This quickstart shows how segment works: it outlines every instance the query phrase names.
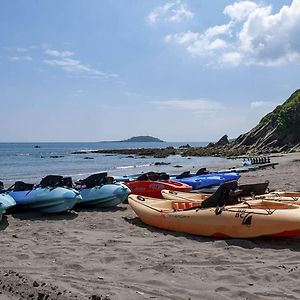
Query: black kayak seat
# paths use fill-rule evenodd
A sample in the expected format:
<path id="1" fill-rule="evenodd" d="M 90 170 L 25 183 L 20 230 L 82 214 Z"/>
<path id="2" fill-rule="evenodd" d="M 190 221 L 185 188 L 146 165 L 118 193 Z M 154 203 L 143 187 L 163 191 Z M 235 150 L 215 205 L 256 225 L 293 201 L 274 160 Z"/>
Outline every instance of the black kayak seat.
<path id="1" fill-rule="evenodd" d="M 32 190 L 34 188 L 34 184 L 28 183 L 22 182 L 24 181 L 16 181 L 13 187 L 13 191 L 19 192 L 20 191 L 25 191 Z"/>
<path id="2" fill-rule="evenodd" d="M 208 172 L 207 170 L 204 166 L 204 168 L 200 168 L 196 173 L 196 175 L 200 175 L 209 174 L 209 170 Z"/>
<path id="3" fill-rule="evenodd" d="M 72 177 L 64 177 L 63 180 L 63 185 L 66 187 L 72 188 L 73 186 L 73 184 Z"/>
<path id="4" fill-rule="evenodd" d="M 270 181 L 264 181 L 266 182 L 259 183 L 247 184 L 239 185 L 238 188 L 239 189 L 242 191 L 240 195 L 238 196 L 243 197 L 245 197 L 255 195 L 261 195 L 267 193 L 269 182 Z"/>
<path id="5" fill-rule="evenodd" d="M 159 174 L 159 180 L 169 180 L 170 176 L 164 172 L 160 173 Z"/>
<path id="6" fill-rule="evenodd" d="M 92 188 L 96 186 L 100 186 L 106 184 L 107 182 L 106 177 L 107 179 L 107 172 L 101 172 L 103 173 L 99 173 L 93 174 L 84 179 L 79 181 L 81 185 L 85 185 L 86 188 Z"/>
<path id="7" fill-rule="evenodd" d="M 241 191 L 237 189 L 238 184 L 237 181 L 229 181 L 219 186 L 219 187 L 214 194 L 213 194 L 206 199 L 201 202 L 201 208 L 221 207 L 225 205 L 230 205 L 238 203 L 238 197 L 240 192 Z"/>
<path id="8" fill-rule="evenodd" d="M 190 173 L 190 171 L 186 171 L 180 174 L 181 175 L 176 176 L 176 180 L 177 179 L 187 178 L 192 176 Z"/>
<path id="9" fill-rule="evenodd" d="M 0 192 L 3 191 L 4 191 L 4 185 L 2 181 L 0 181 Z"/>
<path id="10" fill-rule="evenodd" d="M 140 181 L 145 181 L 150 180 L 152 181 L 167 180 L 169 179 L 169 175 L 164 172 L 159 173 L 155 172 L 148 172 L 143 174 L 142 174 L 135 180 Z"/>
<path id="11" fill-rule="evenodd" d="M 42 179 L 40 183 L 40 185 L 42 188 L 53 187 L 63 187 L 64 185 L 63 180 L 63 176 L 57 175 L 48 175 Z"/>

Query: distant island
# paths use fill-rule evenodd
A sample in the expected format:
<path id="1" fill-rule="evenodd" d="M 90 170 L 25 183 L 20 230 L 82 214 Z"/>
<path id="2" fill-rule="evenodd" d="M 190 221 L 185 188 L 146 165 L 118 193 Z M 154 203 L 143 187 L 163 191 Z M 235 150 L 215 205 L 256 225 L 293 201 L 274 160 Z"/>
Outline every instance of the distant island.
<path id="1" fill-rule="evenodd" d="M 128 139 L 120 141 L 121 142 L 165 142 L 157 138 L 150 136 L 134 136 L 136 137 L 132 137 Z"/>

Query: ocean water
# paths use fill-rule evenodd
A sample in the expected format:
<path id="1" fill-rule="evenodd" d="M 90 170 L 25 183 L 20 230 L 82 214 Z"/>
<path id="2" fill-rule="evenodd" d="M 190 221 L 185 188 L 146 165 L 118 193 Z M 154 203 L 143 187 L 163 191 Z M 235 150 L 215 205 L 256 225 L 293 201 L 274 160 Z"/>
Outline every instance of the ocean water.
<path id="1" fill-rule="evenodd" d="M 84 178 L 93 173 L 97 172 L 106 171 L 111 175 L 127 175 L 136 174 L 149 171 L 165 172 L 173 174 L 178 174 L 185 170 L 191 170 L 195 171 L 202 167 L 222 168 L 227 166 L 238 165 L 239 161 L 234 161 L 223 158 L 209 157 L 190 157 L 170 156 L 164 159 L 149 157 L 144 158 L 138 157 L 131 158 L 126 155 L 117 155 L 95 154 L 91 153 L 85 154 L 72 154 L 73 151 L 86 150 L 111 149 L 134 148 L 161 148 L 171 146 L 176 147 L 187 144 L 187 142 L 175 143 L 136 143 L 114 142 L 101 142 L 97 143 L 4 143 L 0 143 L 0 180 L 7 185 L 11 184 L 18 180 L 28 182 L 37 183 L 46 175 L 53 174 L 71 176 L 75 179 Z M 171 163 L 166 166 L 154 166 L 154 162 L 160 162 Z M 188 143 L 192 146 L 203 146 L 208 143 Z M 181 165 L 183 168 L 176 168 L 175 165 Z M 89 157 L 94 159 L 85 159 L 85 157 Z M 41 148 L 35 148 L 37 144 Z"/>

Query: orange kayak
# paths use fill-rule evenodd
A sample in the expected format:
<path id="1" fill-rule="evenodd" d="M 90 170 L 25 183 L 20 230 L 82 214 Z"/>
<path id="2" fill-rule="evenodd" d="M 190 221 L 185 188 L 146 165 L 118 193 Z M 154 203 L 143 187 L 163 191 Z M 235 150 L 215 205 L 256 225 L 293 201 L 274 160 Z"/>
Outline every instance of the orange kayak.
<path id="1" fill-rule="evenodd" d="M 296 237 L 300 236 L 300 206 L 289 203 L 277 202 L 279 201 L 252 200 L 234 205 L 230 205 L 219 208 L 199 208 L 199 203 L 192 201 L 163 200 L 135 195 L 129 195 L 128 202 L 137 215 L 144 223 L 158 228 L 197 235 L 213 237 L 232 238 L 253 238 L 262 236 L 283 237 Z"/>

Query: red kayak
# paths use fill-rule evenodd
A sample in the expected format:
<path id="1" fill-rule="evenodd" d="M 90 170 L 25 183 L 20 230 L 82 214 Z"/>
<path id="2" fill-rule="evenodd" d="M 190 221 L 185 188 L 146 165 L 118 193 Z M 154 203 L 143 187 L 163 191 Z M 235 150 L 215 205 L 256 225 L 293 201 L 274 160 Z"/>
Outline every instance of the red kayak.
<path id="1" fill-rule="evenodd" d="M 165 189 L 186 192 L 191 191 L 192 187 L 186 184 L 169 180 L 165 173 L 158 173 L 150 172 L 140 176 L 137 180 L 123 183 L 131 190 L 132 194 L 135 194 L 154 198 L 158 198 L 163 199 L 161 192 L 161 190 Z"/>

